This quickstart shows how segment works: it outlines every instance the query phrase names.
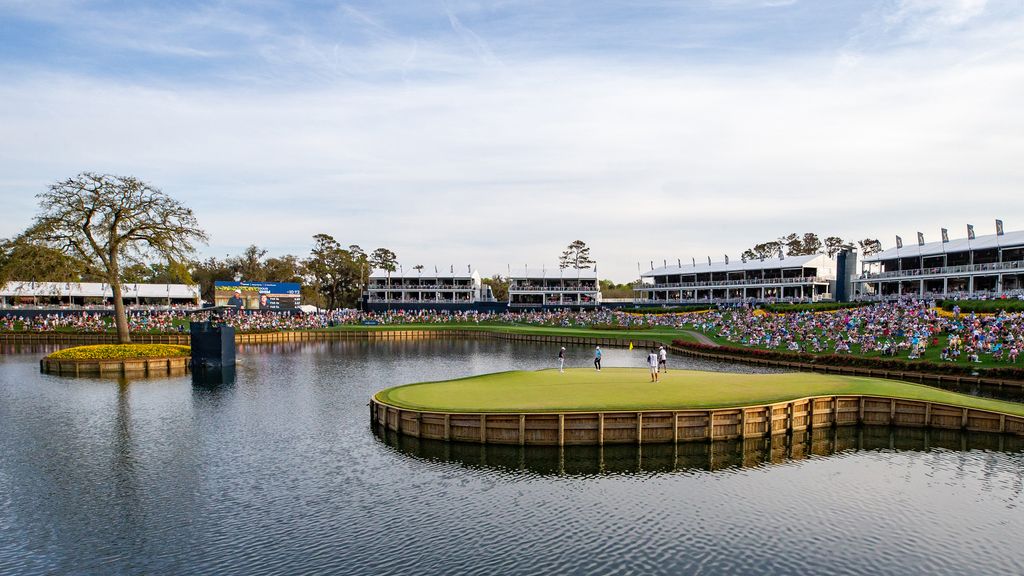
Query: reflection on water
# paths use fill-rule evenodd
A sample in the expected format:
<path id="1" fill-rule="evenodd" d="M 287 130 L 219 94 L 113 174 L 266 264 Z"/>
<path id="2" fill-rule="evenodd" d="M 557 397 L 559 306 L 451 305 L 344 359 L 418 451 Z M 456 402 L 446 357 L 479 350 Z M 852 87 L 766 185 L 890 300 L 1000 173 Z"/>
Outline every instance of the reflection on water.
<path id="1" fill-rule="evenodd" d="M 1014 453 L 1024 450 L 1024 438 L 1006 435 L 929 429 L 849 426 L 805 431 L 771 437 L 708 442 L 668 443 L 642 445 L 630 444 L 614 444 L 602 446 L 530 446 L 483 444 L 420 439 L 377 426 L 374 431 L 379 440 L 401 453 L 417 458 L 472 467 L 486 467 L 511 471 L 520 470 L 537 474 L 582 475 L 646 472 L 712 471 L 737 468 L 758 467 L 853 451 L 899 450 L 904 451 L 925 451 L 940 449 L 957 451 L 980 450 Z"/>

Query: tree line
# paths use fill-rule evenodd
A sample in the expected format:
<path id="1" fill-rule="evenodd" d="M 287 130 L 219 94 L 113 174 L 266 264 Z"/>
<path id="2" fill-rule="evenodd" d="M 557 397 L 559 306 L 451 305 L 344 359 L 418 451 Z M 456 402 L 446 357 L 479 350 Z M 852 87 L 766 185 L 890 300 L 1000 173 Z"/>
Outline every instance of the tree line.
<path id="1" fill-rule="evenodd" d="M 745 260 L 762 260 L 776 258 L 782 255 L 791 256 L 798 256 L 818 254 L 825 254 L 831 258 L 844 249 L 852 249 L 855 245 L 837 236 L 826 236 L 823 241 L 816 233 L 808 232 L 802 234 L 792 233 L 765 242 L 759 243 L 741 253 L 741 258 Z M 856 242 L 862 255 L 867 256 L 881 251 L 881 244 L 878 239 L 866 238 Z"/>

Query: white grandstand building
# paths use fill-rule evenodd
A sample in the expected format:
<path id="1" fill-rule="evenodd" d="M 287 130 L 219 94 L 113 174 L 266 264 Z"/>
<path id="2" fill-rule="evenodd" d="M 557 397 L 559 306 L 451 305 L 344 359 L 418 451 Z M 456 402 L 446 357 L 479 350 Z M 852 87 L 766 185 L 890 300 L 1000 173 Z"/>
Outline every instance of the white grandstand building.
<path id="1" fill-rule="evenodd" d="M 970 299 L 1024 296 L 1024 230 L 1005 233 L 957 239 L 946 242 L 917 243 L 889 249 L 863 258 L 861 273 L 854 280 L 855 299 L 892 299 L 907 295 L 929 298 L 961 298 Z"/>
<path id="2" fill-rule="evenodd" d="M 835 259 L 823 254 L 743 261 L 695 262 L 691 265 L 663 266 L 641 274 L 641 283 L 634 287 L 634 303 L 640 305 L 671 305 L 756 302 L 814 302 L 838 299 L 836 291 L 844 292 L 847 288 L 842 281 L 837 283 L 837 267 L 851 268 L 853 263 L 847 264 L 842 260 L 855 258 L 851 252 L 844 252 Z"/>
<path id="3" fill-rule="evenodd" d="M 448 272 L 438 272 L 436 268 L 421 270 L 388 272 L 384 270 L 373 270 L 370 275 L 366 294 L 368 304 L 464 304 L 468 305 L 487 300 L 490 295 L 490 287 L 482 284 L 478 271 L 457 272 L 451 266 Z"/>
<path id="4" fill-rule="evenodd" d="M 73 282 L 45 282 L 13 281 L 0 286 L 0 307 L 52 306 L 69 307 L 96 306 L 100 307 L 112 305 L 113 293 L 110 285 L 105 283 Z M 200 301 L 200 285 L 127 283 L 122 285 L 122 296 L 127 306 L 158 307 L 180 305 L 198 305 Z"/>
<path id="5" fill-rule="evenodd" d="M 556 266 L 552 268 L 527 268 L 511 271 L 509 278 L 509 306 L 514 309 L 531 308 L 588 308 L 600 306 L 601 296 L 596 270 L 562 269 Z"/>

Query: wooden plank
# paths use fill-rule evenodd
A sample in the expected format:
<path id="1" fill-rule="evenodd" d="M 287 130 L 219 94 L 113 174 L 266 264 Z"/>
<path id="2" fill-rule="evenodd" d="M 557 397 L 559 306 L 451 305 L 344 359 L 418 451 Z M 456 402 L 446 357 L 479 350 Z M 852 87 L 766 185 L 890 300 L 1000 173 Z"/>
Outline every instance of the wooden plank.
<path id="1" fill-rule="evenodd" d="M 565 440 L 565 414 L 558 414 L 558 443 L 559 447 L 564 446 Z"/>

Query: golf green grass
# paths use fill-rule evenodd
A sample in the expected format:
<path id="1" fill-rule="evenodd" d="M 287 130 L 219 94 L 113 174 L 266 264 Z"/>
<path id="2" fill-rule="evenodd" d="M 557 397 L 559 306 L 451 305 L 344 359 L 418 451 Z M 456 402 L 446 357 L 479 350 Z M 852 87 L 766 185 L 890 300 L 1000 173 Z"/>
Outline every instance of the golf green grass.
<path id="1" fill-rule="evenodd" d="M 973 397 L 926 386 L 876 378 L 830 375 L 811 373 L 745 374 L 678 370 L 664 373 L 659 383 L 651 383 L 648 369 L 607 368 L 599 372 L 591 369 L 577 368 L 560 373 L 554 369 L 535 371 L 510 371 L 447 381 L 420 383 L 389 388 L 377 393 L 375 398 L 380 402 L 404 409 L 429 412 L 581 412 L 704 409 L 762 405 L 813 396 L 846 395 L 865 395 L 918 400 L 1024 416 L 1024 404 Z"/>

